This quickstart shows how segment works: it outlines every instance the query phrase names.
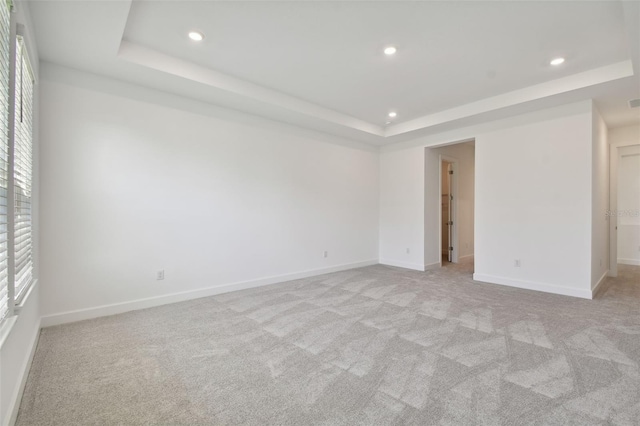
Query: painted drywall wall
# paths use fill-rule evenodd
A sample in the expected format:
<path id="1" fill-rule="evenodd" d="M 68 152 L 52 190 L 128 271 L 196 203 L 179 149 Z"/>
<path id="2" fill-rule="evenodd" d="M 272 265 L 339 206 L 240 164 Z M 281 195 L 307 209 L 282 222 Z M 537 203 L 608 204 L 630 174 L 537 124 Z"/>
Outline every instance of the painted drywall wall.
<path id="1" fill-rule="evenodd" d="M 296 275 L 378 262 L 378 155 L 376 150 L 324 135 L 193 102 L 137 87 L 49 65 L 42 68 L 42 159 L 41 236 L 43 256 L 41 267 L 43 323 L 49 324 L 82 317 L 87 310 L 102 314 L 134 301 L 180 294 L 203 295 L 226 289 L 279 281 Z M 156 280 L 156 272 L 164 270 L 165 280 Z"/>
<path id="2" fill-rule="evenodd" d="M 618 249 L 617 251 L 618 263 L 632 265 L 640 265 L 640 146 L 636 146 L 619 147 L 618 172 L 618 202 L 617 206 L 618 230 Z"/>
<path id="3" fill-rule="evenodd" d="M 528 287 L 568 294 L 588 296 L 591 289 L 591 218 L 592 114 L 590 109 L 584 113 L 501 130 L 478 136 L 476 142 L 476 228 L 475 278 L 482 281 L 519 284 Z M 517 259 L 521 262 L 519 267 L 514 266 Z"/>
<path id="4" fill-rule="evenodd" d="M 609 271 L 609 159 L 608 128 L 594 105 L 592 109 L 592 238 L 591 283 L 593 291 L 605 279 Z"/>
<path id="5" fill-rule="evenodd" d="M 618 195 L 619 186 L 627 187 L 629 179 L 619 180 L 619 163 L 621 151 L 640 150 L 640 125 L 634 125 L 610 129 L 609 133 L 610 153 L 610 207 L 611 211 L 610 222 L 610 276 L 617 276 L 617 263 L 625 263 L 636 264 L 635 250 L 640 246 L 636 241 L 639 237 L 640 231 L 628 218 L 622 221 L 624 225 L 620 226 Z"/>
<path id="6" fill-rule="evenodd" d="M 425 226 L 423 195 L 427 181 L 419 175 L 424 172 L 425 147 L 434 147 L 475 138 L 475 267 L 478 280 L 582 297 L 591 297 L 591 234 L 592 102 L 585 101 L 507 119 L 430 136 L 381 150 L 381 213 L 380 233 L 381 237 L 381 251 L 390 263 L 402 257 L 402 247 L 421 236 L 424 241 L 438 231 L 439 223 L 436 219 L 430 227 Z M 522 260 L 520 268 L 513 267 L 515 258 Z M 437 243 L 434 250 L 439 251 Z"/>
<path id="7" fill-rule="evenodd" d="M 458 165 L 456 181 L 457 203 L 454 220 L 458 225 L 454 237 L 459 260 L 474 254 L 474 198 L 475 150 L 473 142 L 468 142 L 436 148 L 425 148 L 425 265 L 433 265 L 440 262 L 440 258 L 437 249 L 439 245 L 440 218 L 438 207 L 441 202 L 438 190 L 438 167 L 440 156 L 444 156 L 458 160 Z"/>
<path id="8" fill-rule="evenodd" d="M 628 126 L 620 127 L 609 129 L 608 136 L 608 140 L 611 145 L 619 146 L 640 145 L 640 125 L 634 125 Z"/>
<path id="9" fill-rule="evenodd" d="M 424 240 L 424 203 L 425 197 L 422 183 L 424 179 L 424 155 L 416 155 L 416 149 L 389 152 L 380 156 L 380 227 L 379 231 L 380 245 L 379 257 L 380 263 L 423 271 L 425 267 Z M 424 149 L 417 149 L 421 154 Z"/>

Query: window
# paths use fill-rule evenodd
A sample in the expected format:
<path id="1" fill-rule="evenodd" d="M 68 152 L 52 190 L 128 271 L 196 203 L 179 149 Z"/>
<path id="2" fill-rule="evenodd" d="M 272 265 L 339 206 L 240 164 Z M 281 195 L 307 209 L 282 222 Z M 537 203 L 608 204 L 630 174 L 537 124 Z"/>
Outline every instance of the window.
<path id="1" fill-rule="evenodd" d="M 31 204 L 32 184 L 32 167 L 33 87 L 34 81 L 23 38 L 18 35 L 16 45 L 15 110 L 13 172 L 14 202 L 14 239 L 13 244 L 15 284 L 15 300 L 19 301 L 25 293 L 33 279 Z"/>
<path id="2" fill-rule="evenodd" d="M 32 185 L 33 107 L 34 79 L 23 38 L 21 34 L 22 26 L 13 24 L 10 0 L 0 0 L 0 321 L 13 314 L 15 306 L 21 302 L 34 280 L 33 267 L 32 230 Z M 12 38 L 12 29 L 15 25 L 17 34 Z"/>

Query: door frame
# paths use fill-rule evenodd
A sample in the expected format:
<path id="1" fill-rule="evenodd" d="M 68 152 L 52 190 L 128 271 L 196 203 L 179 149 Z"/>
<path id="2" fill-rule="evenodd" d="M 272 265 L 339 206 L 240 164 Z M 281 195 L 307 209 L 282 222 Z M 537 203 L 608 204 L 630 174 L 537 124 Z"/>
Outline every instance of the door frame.
<path id="1" fill-rule="evenodd" d="M 609 171 L 610 171 L 609 182 L 610 186 L 609 191 L 609 213 L 615 213 L 618 209 L 618 179 L 619 171 L 618 167 L 622 155 L 621 148 L 635 147 L 640 147 L 640 144 L 634 141 L 619 142 L 611 143 L 609 157 L 610 164 Z M 608 276 L 613 277 L 617 277 L 618 252 L 617 247 L 617 233 L 618 219 L 617 214 L 610 214 L 608 218 L 609 222 L 609 272 Z"/>
<path id="2" fill-rule="evenodd" d="M 458 217 L 458 177 L 459 163 L 457 158 L 439 154 L 439 167 L 438 165 L 439 174 L 438 180 L 439 184 L 438 210 L 439 226 L 439 248 L 438 252 L 441 252 L 443 236 L 442 223 L 442 207 L 441 203 L 443 194 L 442 189 L 442 168 L 443 160 L 451 164 L 453 172 L 450 185 L 453 196 L 450 207 L 450 214 L 453 219 L 453 221 L 450 244 L 453 241 L 452 263 L 459 263 L 459 257 L 458 255 L 459 251 L 458 226 L 459 222 Z M 442 266 L 442 254 L 440 257 L 440 266 Z"/>

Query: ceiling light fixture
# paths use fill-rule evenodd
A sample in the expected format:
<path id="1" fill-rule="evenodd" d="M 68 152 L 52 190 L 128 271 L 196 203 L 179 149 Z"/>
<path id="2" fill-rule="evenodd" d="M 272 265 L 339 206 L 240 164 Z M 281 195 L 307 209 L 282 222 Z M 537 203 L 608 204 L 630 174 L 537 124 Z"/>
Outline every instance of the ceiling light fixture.
<path id="1" fill-rule="evenodd" d="M 391 118 L 395 118 L 397 115 L 397 113 L 392 111 L 393 112 L 389 112 L 388 116 Z"/>
<path id="2" fill-rule="evenodd" d="M 188 33 L 188 35 L 191 40 L 198 41 L 202 41 L 204 38 L 204 34 L 203 34 L 200 32 L 196 31 L 192 31 Z"/>
<path id="3" fill-rule="evenodd" d="M 392 55 L 393 55 L 397 52 L 397 48 L 393 46 L 389 46 L 384 49 L 384 53 L 389 56 Z"/>
<path id="4" fill-rule="evenodd" d="M 565 59 L 563 57 L 559 57 L 550 61 L 550 64 L 554 66 L 556 66 L 560 65 L 565 62 Z"/>

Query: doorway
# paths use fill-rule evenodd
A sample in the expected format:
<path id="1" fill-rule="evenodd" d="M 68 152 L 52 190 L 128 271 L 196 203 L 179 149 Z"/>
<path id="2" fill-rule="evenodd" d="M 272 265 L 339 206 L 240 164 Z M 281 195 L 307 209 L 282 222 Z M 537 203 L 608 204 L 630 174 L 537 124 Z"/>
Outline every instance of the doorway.
<path id="1" fill-rule="evenodd" d="M 610 160 L 610 209 L 607 213 L 610 223 L 610 261 L 609 276 L 616 277 L 619 265 L 640 265 L 640 145 L 632 138 L 623 141 L 611 143 Z"/>
<path id="2" fill-rule="evenodd" d="M 474 257 L 474 236 L 475 172 L 475 140 L 469 140 L 458 143 L 436 147 L 425 148 L 424 241 L 425 269 L 439 268 L 445 266 L 451 266 L 461 270 L 473 269 Z"/>
<path id="3" fill-rule="evenodd" d="M 616 218 L 617 240 L 617 248 L 616 263 L 620 264 L 640 266 L 640 145 L 618 148 L 617 206 L 613 212 Z"/>

